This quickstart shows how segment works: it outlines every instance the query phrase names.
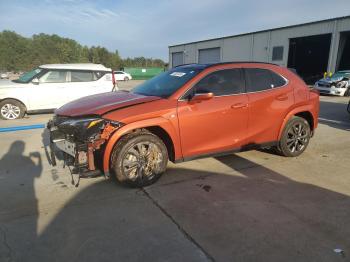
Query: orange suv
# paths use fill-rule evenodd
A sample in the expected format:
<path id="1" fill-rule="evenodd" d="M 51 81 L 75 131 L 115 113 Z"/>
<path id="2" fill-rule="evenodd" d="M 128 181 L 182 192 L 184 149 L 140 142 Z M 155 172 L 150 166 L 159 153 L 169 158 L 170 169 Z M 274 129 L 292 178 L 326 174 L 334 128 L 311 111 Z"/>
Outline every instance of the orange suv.
<path id="1" fill-rule="evenodd" d="M 176 163 L 203 157 L 207 157 L 263 147 L 275 147 L 283 156 L 292 157 L 300 155 L 306 148 L 318 124 L 319 96 L 317 92 L 310 90 L 298 76 L 286 68 L 273 64 L 254 62 L 232 62 L 215 64 L 193 64 L 178 66 L 147 81 L 129 91 L 110 92 L 82 98 L 67 104 L 56 110 L 54 118 L 48 123 L 52 151 L 63 151 L 66 163 L 73 166 L 73 172 L 83 177 L 95 176 L 102 173 L 106 176 L 115 176 L 119 181 L 132 186 L 141 187 L 154 183 L 166 169 L 168 160 Z M 55 153 L 51 153 L 52 161 L 55 164 Z"/>

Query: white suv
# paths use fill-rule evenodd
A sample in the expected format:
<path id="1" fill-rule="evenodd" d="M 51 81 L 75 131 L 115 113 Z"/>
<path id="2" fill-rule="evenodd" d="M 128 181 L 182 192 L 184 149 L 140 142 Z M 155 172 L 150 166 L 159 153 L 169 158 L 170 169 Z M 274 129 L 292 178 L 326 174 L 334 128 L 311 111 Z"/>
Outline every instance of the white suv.
<path id="1" fill-rule="evenodd" d="M 111 69 L 99 64 L 93 64 L 87 63 L 85 64 L 55 64 L 43 65 L 29 72 L 23 74 L 17 80 L 0 82 L 0 118 L 10 120 L 20 118 L 27 112 L 55 109 L 70 101 L 86 96 L 101 93 L 113 91 L 113 81 Z"/>

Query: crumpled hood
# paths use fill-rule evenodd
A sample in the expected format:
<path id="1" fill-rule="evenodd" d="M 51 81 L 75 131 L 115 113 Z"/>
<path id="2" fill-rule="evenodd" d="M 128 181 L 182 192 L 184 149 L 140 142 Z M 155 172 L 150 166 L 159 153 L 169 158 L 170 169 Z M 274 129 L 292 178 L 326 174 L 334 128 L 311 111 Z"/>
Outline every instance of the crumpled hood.
<path id="1" fill-rule="evenodd" d="M 98 94 L 85 97 L 75 100 L 64 105 L 56 110 L 55 112 L 57 115 L 68 116 L 77 117 L 75 116 L 92 115 L 102 115 L 108 112 L 122 108 L 134 105 L 153 101 L 161 99 L 160 97 L 150 96 L 145 96 L 137 94 L 126 92 L 120 91 L 115 92 L 111 92 Z"/>

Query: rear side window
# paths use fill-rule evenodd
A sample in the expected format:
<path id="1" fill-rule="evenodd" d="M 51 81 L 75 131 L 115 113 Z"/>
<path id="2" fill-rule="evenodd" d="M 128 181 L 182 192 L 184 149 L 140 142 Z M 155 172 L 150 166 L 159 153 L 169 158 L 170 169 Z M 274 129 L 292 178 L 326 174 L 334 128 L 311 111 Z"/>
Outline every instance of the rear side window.
<path id="1" fill-rule="evenodd" d="M 92 81 L 96 79 L 94 76 L 93 72 L 85 71 L 71 71 L 71 82 L 85 82 Z"/>
<path id="2" fill-rule="evenodd" d="M 280 87 L 286 84 L 286 80 L 282 77 L 268 69 L 252 68 L 247 68 L 245 69 L 247 88 L 247 92 L 257 92 L 267 90 L 274 88 Z"/>
<path id="3" fill-rule="evenodd" d="M 206 76 L 196 84 L 194 88 L 196 93 L 207 93 L 212 92 L 215 96 L 219 96 L 237 94 L 242 93 L 244 89 L 243 81 L 242 80 L 241 69 L 227 69 L 225 70 L 221 70 L 210 74 Z"/>
<path id="4" fill-rule="evenodd" d="M 247 80 L 247 92 L 256 92 L 271 89 L 273 86 L 272 78 L 270 73 L 269 70 L 264 69 L 252 68 L 249 68 L 245 69 Z"/>

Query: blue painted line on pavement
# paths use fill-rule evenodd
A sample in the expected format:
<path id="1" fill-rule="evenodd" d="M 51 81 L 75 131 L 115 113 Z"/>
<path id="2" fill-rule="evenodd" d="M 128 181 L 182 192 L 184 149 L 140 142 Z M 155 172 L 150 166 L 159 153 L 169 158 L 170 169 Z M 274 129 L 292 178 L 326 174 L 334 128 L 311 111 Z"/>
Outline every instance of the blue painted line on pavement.
<path id="1" fill-rule="evenodd" d="M 34 125 L 22 126 L 18 126 L 10 127 L 0 128 L 0 133 L 3 132 L 7 132 L 20 131 L 24 130 L 39 129 L 45 128 L 47 126 L 44 124 L 38 124 Z"/>

